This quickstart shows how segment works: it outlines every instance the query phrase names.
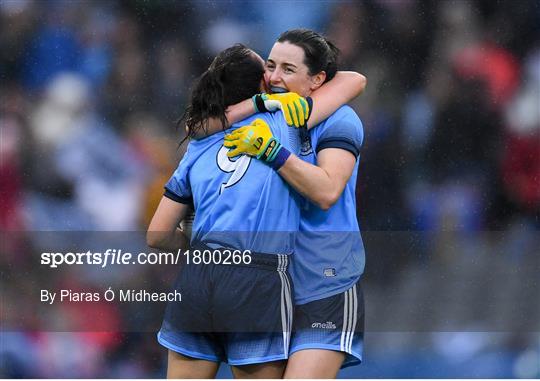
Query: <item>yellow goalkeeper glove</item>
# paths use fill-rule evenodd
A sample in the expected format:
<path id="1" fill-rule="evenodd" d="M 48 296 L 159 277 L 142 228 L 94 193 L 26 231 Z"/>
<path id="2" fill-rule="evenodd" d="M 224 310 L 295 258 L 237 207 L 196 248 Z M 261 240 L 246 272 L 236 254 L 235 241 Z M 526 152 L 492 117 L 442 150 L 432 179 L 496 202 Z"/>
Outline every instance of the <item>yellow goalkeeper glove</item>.
<path id="1" fill-rule="evenodd" d="M 250 125 L 244 126 L 232 132 L 224 137 L 224 146 L 231 149 L 226 155 L 232 157 L 244 154 L 255 157 L 264 161 L 272 161 L 281 147 L 280 143 L 273 135 L 267 123 L 261 119 L 255 119 Z"/>
<path id="2" fill-rule="evenodd" d="M 287 92 L 289 93 L 268 94 L 264 93 L 255 95 L 252 99 L 257 112 L 273 112 L 281 109 L 288 125 L 297 127 L 297 128 L 305 126 L 306 123 L 309 118 L 313 104 L 311 98 L 304 98 L 293 92 Z"/>
<path id="3" fill-rule="evenodd" d="M 232 132 L 224 137 L 224 146 L 231 150 L 226 154 L 231 157 L 243 154 L 255 157 L 268 163 L 277 170 L 282 166 L 290 155 L 290 152 L 284 147 L 280 143 L 273 135 L 267 123 L 261 119 L 256 119 L 250 125 L 244 126 Z"/>

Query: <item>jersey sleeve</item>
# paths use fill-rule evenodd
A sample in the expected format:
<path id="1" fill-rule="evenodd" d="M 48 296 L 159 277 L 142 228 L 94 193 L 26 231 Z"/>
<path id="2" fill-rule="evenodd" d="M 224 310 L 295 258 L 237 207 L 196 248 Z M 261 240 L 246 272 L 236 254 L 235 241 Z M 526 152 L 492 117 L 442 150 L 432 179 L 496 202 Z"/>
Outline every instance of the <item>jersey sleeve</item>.
<path id="1" fill-rule="evenodd" d="M 164 196 L 176 202 L 187 204 L 192 204 L 193 200 L 189 178 L 189 170 L 190 166 L 189 153 L 189 148 L 185 154 L 179 165 L 164 187 Z"/>
<path id="2" fill-rule="evenodd" d="M 315 148 L 317 152 L 327 148 L 336 148 L 343 149 L 352 153 L 355 157 L 359 156 L 361 147 L 363 142 L 363 126 L 360 119 L 353 110 L 348 107 L 339 109 L 333 117 L 324 124 L 324 128 L 320 131 Z"/>

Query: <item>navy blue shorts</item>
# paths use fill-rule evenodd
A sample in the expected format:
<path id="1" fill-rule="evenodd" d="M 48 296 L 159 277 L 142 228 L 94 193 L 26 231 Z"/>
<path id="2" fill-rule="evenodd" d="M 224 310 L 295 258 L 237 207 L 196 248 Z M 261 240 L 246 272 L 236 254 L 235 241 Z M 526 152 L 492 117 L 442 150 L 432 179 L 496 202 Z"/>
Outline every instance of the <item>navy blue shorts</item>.
<path id="1" fill-rule="evenodd" d="M 175 283 L 175 289 L 182 294 L 182 302 L 170 302 L 167 306 L 162 327 L 158 335 L 158 341 L 164 346 L 171 350 L 190 357 L 219 362 L 223 361 L 231 365 L 242 365 L 269 362 L 288 358 L 293 309 L 292 302 L 292 284 L 287 271 L 288 259 L 286 255 L 253 254 L 250 265 L 200 264 L 183 265 Z"/>
<path id="2" fill-rule="evenodd" d="M 317 300 L 301 305 L 296 305 L 294 316 L 294 327 L 291 342 L 291 349 L 290 354 L 305 349 L 325 349 L 347 353 L 342 367 L 346 367 L 359 364 L 362 359 L 364 328 L 364 301 L 360 281 L 346 291 L 323 299 Z"/>

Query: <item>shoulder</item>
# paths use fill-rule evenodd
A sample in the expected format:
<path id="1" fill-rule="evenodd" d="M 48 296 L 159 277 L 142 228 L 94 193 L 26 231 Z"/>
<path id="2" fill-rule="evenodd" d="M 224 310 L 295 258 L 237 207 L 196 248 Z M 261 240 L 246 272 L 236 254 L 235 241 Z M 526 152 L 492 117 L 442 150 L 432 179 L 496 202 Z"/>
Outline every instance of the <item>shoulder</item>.
<path id="1" fill-rule="evenodd" d="M 219 132 L 203 138 L 203 139 L 189 141 L 186 150 L 179 163 L 176 169 L 175 174 L 184 172 L 188 171 L 191 166 L 204 154 L 209 151 L 210 148 L 218 143 L 223 141 L 223 136 L 224 132 Z"/>
<path id="2" fill-rule="evenodd" d="M 341 107 L 335 112 L 325 121 L 313 129 L 313 133 L 314 137 L 319 138 L 329 135 L 337 136 L 345 134 L 346 135 L 355 135 L 357 139 L 363 140 L 363 126 L 359 117 L 353 109 L 350 106 L 346 105 Z"/>
<path id="3" fill-rule="evenodd" d="M 314 137 L 316 150 L 318 152 L 323 149 L 330 148 L 340 148 L 345 149 L 358 156 L 362 145 L 364 136 L 362 123 L 354 110 L 348 106 L 342 106 L 323 123 L 315 129 L 313 137 Z"/>
<path id="4" fill-rule="evenodd" d="M 337 110 L 327 119 L 325 123 L 334 123 L 342 121 L 345 121 L 362 126 L 361 120 L 355 111 L 348 105 L 344 105 Z"/>

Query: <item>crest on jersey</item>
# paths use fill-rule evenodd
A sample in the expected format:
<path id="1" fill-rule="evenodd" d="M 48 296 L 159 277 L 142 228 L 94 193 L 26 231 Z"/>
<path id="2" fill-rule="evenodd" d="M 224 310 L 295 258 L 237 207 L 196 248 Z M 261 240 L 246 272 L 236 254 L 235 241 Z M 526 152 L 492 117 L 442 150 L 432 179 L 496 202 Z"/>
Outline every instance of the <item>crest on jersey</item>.
<path id="1" fill-rule="evenodd" d="M 301 128 L 300 129 L 300 155 L 302 156 L 306 156 L 313 153 L 310 134 L 307 128 L 303 127 Z"/>
<path id="2" fill-rule="evenodd" d="M 336 272 L 335 268 L 326 268 L 325 270 L 324 268 L 324 273 L 325 277 L 334 277 L 336 276 Z"/>

